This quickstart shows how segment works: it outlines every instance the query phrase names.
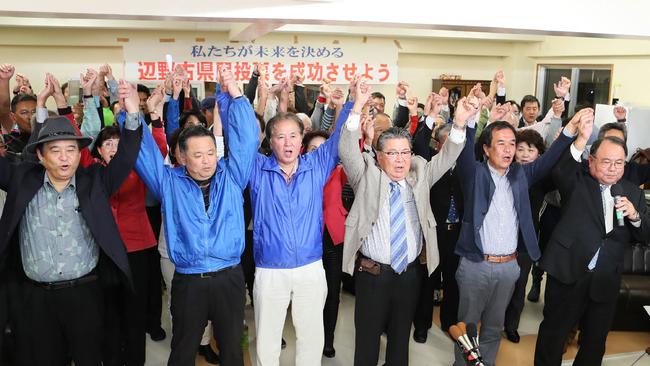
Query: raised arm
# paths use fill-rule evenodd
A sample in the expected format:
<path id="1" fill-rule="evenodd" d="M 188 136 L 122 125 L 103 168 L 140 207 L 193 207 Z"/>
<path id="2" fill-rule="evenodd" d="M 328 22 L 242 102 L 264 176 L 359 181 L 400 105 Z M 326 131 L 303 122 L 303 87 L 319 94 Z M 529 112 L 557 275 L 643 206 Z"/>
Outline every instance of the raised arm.
<path id="1" fill-rule="evenodd" d="M 85 75 L 81 74 L 80 79 L 83 92 L 84 109 L 83 118 L 83 122 L 80 128 L 82 135 L 95 139 L 101 130 L 101 122 L 94 96 L 98 91 L 96 87 L 94 87 L 99 75 L 94 69 L 88 69 Z M 94 143 L 94 140 L 89 147 L 91 150 Z"/>
<path id="2" fill-rule="evenodd" d="M 252 107 L 246 98 L 243 97 L 230 70 L 224 67 L 221 71 L 223 79 L 223 84 L 227 86 L 229 96 L 232 100 L 227 106 L 227 118 L 223 119 L 223 130 L 228 142 L 228 158 L 220 160 L 219 164 L 224 163 L 235 183 L 237 183 L 242 190 L 246 188 L 253 168 L 259 142 L 259 137 L 257 121 Z"/>
<path id="3" fill-rule="evenodd" d="M 468 194 L 466 190 L 474 179 L 476 168 L 476 164 L 474 152 L 475 144 L 475 123 L 468 123 L 478 112 L 480 106 L 472 104 L 467 101 L 467 97 L 464 97 L 457 102 L 457 106 L 454 118 L 454 123 L 458 123 L 460 125 L 466 125 L 465 131 L 466 135 L 465 144 L 457 160 L 457 169 L 459 173 L 459 178 L 464 190 L 464 194 Z"/>
<path id="4" fill-rule="evenodd" d="M 308 113 L 308 107 L 306 99 L 305 90 L 303 83 L 305 78 L 303 74 L 296 74 L 294 77 L 293 87 L 295 100 L 295 107 L 298 113 Z"/>
<path id="5" fill-rule="evenodd" d="M 260 66 L 257 62 L 255 65 L 248 84 L 247 85 L 244 93 L 246 97 L 249 101 L 249 103 L 254 104 L 256 96 L 256 92 L 258 87 L 258 83 L 260 76 Z"/>
<path id="6" fill-rule="evenodd" d="M 560 135 L 543 155 L 532 163 L 522 165 L 528 177 L 529 187 L 538 181 L 548 175 L 570 145 L 574 140 L 574 136 L 579 134 L 579 138 L 574 146 L 571 150 L 575 150 L 577 155 L 574 157 L 575 163 L 580 164 L 580 153 L 584 148 L 584 144 L 587 138 L 591 133 L 593 125 L 593 109 L 587 108 L 577 113 L 567 125 Z M 562 182 L 562 178 L 558 176 L 558 180 L 554 178 L 554 182 L 561 190 L 567 186 Z"/>
<path id="7" fill-rule="evenodd" d="M 479 107 L 469 104 L 464 108 L 459 108 L 455 116 L 452 128 L 447 139 L 439 153 L 434 156 L 426 163 L 426 175 L 429 180 L 429 186 L 433 186 L 454 164 L 463 150 L 466 143 L 466 127 L 468 119 L 477 113 Z"/>
<path id="8" fill-rule="evenodd" d="M 179 97 L 182 90 L 182 85 L 183 81 L 181 77 L 178 76 L 173 79 L 172 84 L 172 98 L 170 98 L 168 102 L 165 116 L 166 128 L 167 141 L 171 140 L 171 136 L 179 127 L 179 118 L 180 114 L 179 105 Z"/>
<path id="9" fill-rule="evenodd" d="M 220 113 L 219 103 L 216 97 L 215 99 L 215 104 L 213 110 L 213 116 L 212 131 L 215 138 L 217 159 L 222 159 L 225 155 L 225 148 L 223 132 L 223 124 Z"/>
<path id="10" fill-rule="evenodd" d="M 342 113 L 340 115 L 337 124 L 345 123 L 345 126 L 338 128 L 341 134 L 338 145 L 338 152 L 350 184 L 355 190 L 365 171 L 366 167 L 362 154 L 359 148 L 359 141 L 361 133 L 360 125 L 361 113 L 364 106 L 370 95 L 370 88 L 363 82 L 356 86 L 353 92 L 355 95 L 355 101 L 346 103 Z"/>
<path id="11" fill-rule="evenodd" d="M 0 126 L 6 131 L 10 131 L 13 127 L 14 123 L 11 117 L 10 102 L 11 98 L 10 85 L 10 81 L 14 74 L 15 70 L 14 66 L 10 64 L 2 64 L 0 67 Z"/>
<path id="12" fill-rule="evenodd" d="M 321 120 L 325 110 L 325 106 L 329 103 L 331 96 L 332 90 L 330 85 L 327 79 L 325 79 L 319 88 L 319 95 L 316 100 L 314 104 L 314 108 L 310 118 L 312 122 L 312 126 L 314 130 L 321 130 L 322 121 Z"/>
<path id="13" fill-rule="evenodd" d="M 120 141 L 116 154 L 107 166 L 103 168 L 102 177 L 104 188 L 109 196 L 117 191 L 133 169 L 137 159 L 141 144 L 143 130 L 142 123 L 144 119 L 139 112 L 139 99 L 136 86 L 121 79 L 119 89 L 120 97 L 124 99 L 124 103 L 126 111 L 126 120 L 124 123 L 124 127 L 121 132 Z"/>

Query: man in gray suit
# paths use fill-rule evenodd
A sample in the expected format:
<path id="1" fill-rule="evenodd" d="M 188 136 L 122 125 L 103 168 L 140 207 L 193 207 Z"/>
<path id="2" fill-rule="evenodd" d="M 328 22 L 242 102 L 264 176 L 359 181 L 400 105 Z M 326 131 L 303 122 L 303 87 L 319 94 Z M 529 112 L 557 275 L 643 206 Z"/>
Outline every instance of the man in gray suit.
<path id="1" fill-rule="evenodd" d="M 429 273 L 433 272 L 439 263 L 436 234 L 436 223 L 429 202 L 430 188 L 454 163 L 464 146 L 466 120 L 477 115 L 478 108 L 464 103 L 467 107 L 457 111 L 453 127 L 448 140 L 439 154 L 428 162 L 420 157 L 412 157 L 411 137 L 406 129 L 391 128 L 381 134 L 377 143 L 377 162 L 369 154 L 360 152 L 359 145 L 361 112 L 370 92 L 362 82 L 354 93 L 356 102 L 346 124 L 342 129 L 339 145 L 339 154 L 356 198 L 346 221 L 343 270 L 350 274 L 354 273 L 356 290 L 355 325 L 356 333 L 354 366 L 377 365 L 379 353 L 380 335 L 386 330 L 388 340 L 385 365 L 396 366 L 408 365 L 408 348 L 410 331 L 423 275 L 417 259 L 426 256 Z M 364 132 L 372 133 L 371 122 L 365 121 Z"/>

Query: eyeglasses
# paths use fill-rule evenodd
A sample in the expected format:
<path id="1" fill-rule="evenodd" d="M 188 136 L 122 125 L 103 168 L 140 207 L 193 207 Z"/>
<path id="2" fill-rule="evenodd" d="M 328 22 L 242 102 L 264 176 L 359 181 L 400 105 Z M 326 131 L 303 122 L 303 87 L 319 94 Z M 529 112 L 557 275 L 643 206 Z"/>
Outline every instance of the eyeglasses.
<path id="1" fill-rule="evenodd" d="M 620 170 L 624 168 L 625 164 L 625 160 L 613 160 L 615 161 L 608 159 L 599 159 L 595 157 L 592 158 L 597 161 L 598 166 L 603 169 L 608 169 L 612 167 L 613 166 L 616 170 Z"/>
<path id="2" fill-rule="evenodd" d="M 102 143 L 101 147 L 108 149 L 117 148 L 119 144 L 119 140 L 115 140 L 111 139 L 112 140 L 107 140 Z"/>
<path id="3" fill-rule="evenodd" d="M 393 160 L 397 158 L 399 156 L 405 159 L 412 156 L 412 151 L 410 150 L 406 150 L 404 151 L 382 151 L 382 153 L 386 155 L 389 159 Z"/>

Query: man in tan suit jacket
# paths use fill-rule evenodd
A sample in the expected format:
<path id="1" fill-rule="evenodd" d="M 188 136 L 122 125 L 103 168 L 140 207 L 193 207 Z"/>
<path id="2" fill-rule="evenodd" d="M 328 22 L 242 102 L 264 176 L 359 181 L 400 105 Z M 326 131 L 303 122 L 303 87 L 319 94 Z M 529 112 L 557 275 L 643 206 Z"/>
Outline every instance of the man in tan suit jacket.
<path id="1" fill-rule="evenodd" d="M 430 207 L 429 196 L 430 188 L 454 163 L 464 146 L 466 121 L 476 115 L 479 107 L 468 103 L 457 103 L 462 106 L 457 112 L 449 139 L 440 152 L 428 162 L 420 157 L 412 157 L 411 137 L 406 129 L 392 128 L 382 133 L 377 143 L 377 161 L 367 153 L 361 153 L 359 147 L 361 110 L 367 98 L 363 83 L 353 92 L 357 101 L 342 131 L 339 146 L 339 155 L 355 195 L 355 201 L 345 223 L 346 227 L 342 270 L 355 276 L 356 299 L 355 310 L 355 366 L 377 365 L 379 353 L 380 336 L 386 330 L 388 340 L 385 365 L 400 366 L 408 365 L 408 348 L 411 323 L 414 315 L 422 279 L 424 275 L 417 261 L 421 251 L 425 250 L 429 273 L 433 272 L 439 263 L 436 235 L 436 222 Z M 365 135 L 372 134 L 371 121 L 364 125 Z"/>

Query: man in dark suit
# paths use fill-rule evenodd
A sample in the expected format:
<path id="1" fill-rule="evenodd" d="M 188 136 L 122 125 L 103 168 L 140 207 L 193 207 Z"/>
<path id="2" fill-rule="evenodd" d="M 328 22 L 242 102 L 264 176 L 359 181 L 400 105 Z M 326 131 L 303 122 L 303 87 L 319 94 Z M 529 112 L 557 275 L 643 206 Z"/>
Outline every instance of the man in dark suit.
<path id="1" fill-rule="evenodd" d="M 458 287 L 455 276 L 458 265 L 459 257 L 454 252 L 456 243 L 458 239 L 462 217 L 463 199 L 460 184 L 456 170 L 453 166 L 432 187 L 430 193 L 430 203 L 435 219 L 439 223 L 436 228 L 440 261 L 438 269 L 424 280 L 420 295 L 420 300 L 415 314 L 413 339 L 420 344 L 426 342 L 428 330 L 432 324 L 434 301 L 435 276 L 442 274 L 442 284 L 443 296 L 440 306 L 440 321 L 442 330 L 447 331 L 450 326 L 457 323 L 458 303 Z M 428 145 L 431 140 L 433 122 L 428 117 L 415 134 L 413 145 L 415 154 L 429 161 L 436 151 Z M 438 145 L 437 150 L 441 149 L 447 139 L 451 128 L 451 124 L 445 124 L 436 128 L 433 136 Z"/>
<path id="2" fill-rule="evenodd" d="M 544 319 L 540 325 L 535 355 L 535 365 L 560 365 L 564 342 L 570 329 L 580 320 L 581 326 L 581 345 L 573 365 L 601 365 L 608 331 L 613 319 L 620 284 L 625 246 L 634 241 L 646 242 L 650 237 L 650 222 L 643 193 L 635 184 L 621 179 L 624 173 L 627 150 L 624 140 L 614 137 L 605 137 L 598 140 L 591 147 L 587 172 L 580 163 L 580 157 L 586 143 L 585 133 L 581 130 L 580 138 L 553 171 L 553 178 L 562 196 L 562 216 L 548 244 L 540 265 L 548 274 L 545 297 Z M 623 225 L 618 225 L 616 217 L 620 214 L 623 219 Z"/>
<path id="3" fill-rule="evenodd" d="M 37 154 L 41 164 L 25 162 L 13 166 L 6 158 L 0 158 L 0 189 L 7 191 L 7 200 L 0 223 L 4 233 L 0 237 L 0 263 L 6 263 L 0 270 L 0 279 L 9 282 L 11 318 L 19 348 L 18 365 L 63 365 L 70 356 L 77 366 L 101 365 L 102 313 L 103 296 L 101 283 L 123 280 L 130 283 L 130 271 L 125 248 L 112 215 L 109 198 L 117 190 L 133 168 L 138 154 L 142 133 L 138 110 L 138 97 L 135 86 L 123 82 L 121 88 L 128 116 L 117 153 L 108 166 L 94 165 L 87 169 L 79 168 L 80 150 L 90 143 L 91 139 L 79 135 L 68 119 L 57 117 L 46 120 L 35 141 L 27 146 L 26 151 Z M 23 346 L 38 343 L 38 352 L 32 352 Z"/>
<path id="4" fill-rule="evenodd" d="M 505 312 L 513 291 L 515 283 L 519 276 L 519 267 L 516 260 L 518 251 L 526 251 L 533 260 L 538 260 L 540 254 L 530 208 L 529 187 L 548 174 L 563 152 L 571 144 L 580 118 L 578 114 L 569 124 L 543 156 L 530 164 L 520 164 L 513 161 L 515 157 L 515 130 L 508 122 L 499 121 L 488 125 L 481 135 L 480 145 L 487 162 L 477 162 L 474 157 L 474 128 L 467 128 L 468 141 L 456 164 L 462 187 L 465 207 L 460 236 L 456 246 L 456 253 L 461 257 L 456 276 L 459 288 L 459 305 L 458 320 L 467 323 L 480 323 L 481 352 L 486 365 L 494 365 L 500 341 Z M 456 366 L 465 365 L 464 356 L 456 346 Z M 518 241 L 519 234 L 523 240 Z"/>

